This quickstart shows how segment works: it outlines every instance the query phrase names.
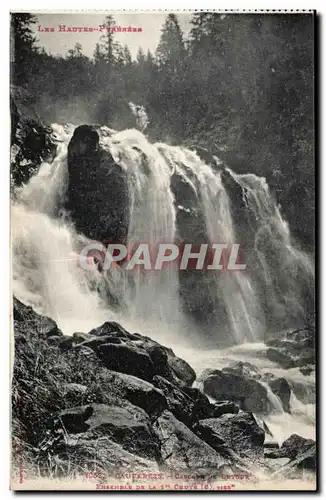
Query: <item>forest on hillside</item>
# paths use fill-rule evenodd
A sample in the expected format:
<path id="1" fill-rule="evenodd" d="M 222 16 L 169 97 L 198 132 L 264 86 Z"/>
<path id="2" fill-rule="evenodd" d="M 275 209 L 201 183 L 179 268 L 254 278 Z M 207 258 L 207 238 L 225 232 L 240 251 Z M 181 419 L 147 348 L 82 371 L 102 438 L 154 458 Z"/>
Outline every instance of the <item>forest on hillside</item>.
<path id="1" fill-rule="evenodd" d="M 96 123 L 119 129 L 134 126 L 134 119 L 128 106 L 129 100 L 146 108 L 150 123 L 146 133 L 151 141 L 163 141 L 171 144 L 200 145 L 213 154 L 217 154 L 238 172 L 250 172 L 265 176 L 279 201 L 294 234 L 304 247 L 312 249 L 314 244 L 314 16 L 310 14 L 225 14 L 202 12 L 192 15 L 192 27 L 187 37 L 182 31 L 176 14 L 168 14 L 161 31 L 161 38 L 155 53 L 139 49 L 136 60 L 132 58 L 129 48 L 118 44 L 113 28 L 115 24 L 114 16 L 108 15 L 103 22 L 109 29 L 100 36 L 92 58 L 86 57 L 79 42 L 64 57 L 51 55 L 39 46 L 32 27 L 38 20 L 33 14 L 17 13 L 11 15 L 12 31 L 12 94 L 19 109 L 44 122 Z"/>

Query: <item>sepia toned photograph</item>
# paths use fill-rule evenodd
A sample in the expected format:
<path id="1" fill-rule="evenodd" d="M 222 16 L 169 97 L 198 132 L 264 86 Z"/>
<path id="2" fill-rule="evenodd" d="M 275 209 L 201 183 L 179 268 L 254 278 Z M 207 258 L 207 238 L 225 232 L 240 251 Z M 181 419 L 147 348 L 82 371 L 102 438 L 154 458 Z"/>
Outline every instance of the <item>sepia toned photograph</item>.
<path id="1" fill-rule="evenodd" d="M 316 12 L 312 11 L 74 11 L 12 11 L 10 15 L 10 181 L 12 331 L 11 335 L 11 457 L 10 486 L 13 491 L 50 490 L 205 492 L 258 491 L 317 491 L 316 394 L 315 194 L 316 156 L 315 148 Z"/>

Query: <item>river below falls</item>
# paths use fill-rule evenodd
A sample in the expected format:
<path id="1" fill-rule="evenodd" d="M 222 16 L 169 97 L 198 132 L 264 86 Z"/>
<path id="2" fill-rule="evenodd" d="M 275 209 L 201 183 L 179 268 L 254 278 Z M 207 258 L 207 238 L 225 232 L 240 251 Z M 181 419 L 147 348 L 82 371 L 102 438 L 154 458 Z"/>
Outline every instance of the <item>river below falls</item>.
<path id="1" fill-rule="evenodd" d="M 305 376 L 296 368 L 285 370 L 267 358 L 265 354 L 267 348 L 265 344 L 261 343 L 248 344 L 234 346 L 224 349 L 210 349 L 204 350 L 181 346 L 180 345 L 173 349 L 175 354 L 185 359 L 194 369 L 198 378 L 205 369 L 220 369 L 237 361 L 248 362 L 257 367 L 262 374 L 269 372 L 278 377 L 283 377 L 290 381 L 303 383 L 307 387 L 313 389 L 315 385 L 315 379 L 313 375 Z M 280 444 L 292 434 L 296 434 L 309 439 L 315 439 L 316 430 L 315 425 L 315 404 L 304 404 L 296 398 L 292 391 L 290 402 L 291 414 L 287 413 L 281 409 L 281 404 L 275 404 L 275 399 L 278 400 L 277 396 L 271 397 L 271 402 L 273 409 L 268 415 L 264 415 L 263 418 L 274 437 L 274 440 Z"/>

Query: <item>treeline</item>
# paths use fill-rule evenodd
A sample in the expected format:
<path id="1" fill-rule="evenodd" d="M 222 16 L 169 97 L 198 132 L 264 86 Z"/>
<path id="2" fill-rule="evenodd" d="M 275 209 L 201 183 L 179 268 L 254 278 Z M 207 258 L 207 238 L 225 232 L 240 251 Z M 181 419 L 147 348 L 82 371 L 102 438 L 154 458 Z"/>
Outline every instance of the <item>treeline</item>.
<path id="1" fill-rule="evenodd" d="M 132 59 L 129 48 L 118 43 L 112 30 L 106 31 L 99 40 L 91 59 L 85 56 L 81 44 L 76 44 L 65 57 L 56 57 L 47 53 L 37 45 L 30 26 L 38 20 L 29 14 L 12 14 L 13 52 L 12 81 L 26 107 L 48 121 L 100 123 L 119 129 L 135 125 L 128 106 L 129 100 L 144 106 L 149 116 L 150 124 L 147 132 L 151 140 L 160 140 L 175 144 L 198 144 L 226 159 L 238 171 L 250 171 L 266 176 L 286 210 L 287 217 L 305 244 L 313 241 L 314 216 L 313 121 L 313 66 L 313 15 L 269 14 L 223 15 L 215 13 L 194 13 L 192 20 L 192 27 L 187 38 L 183 35 L 176 14 L 169 14 L 162 28 L 161 38 L 155 54 L 139 49 L 136 60 Z M 110 28 L 115 25 L 114 17 L 108 15 L 103 24 Z"/>

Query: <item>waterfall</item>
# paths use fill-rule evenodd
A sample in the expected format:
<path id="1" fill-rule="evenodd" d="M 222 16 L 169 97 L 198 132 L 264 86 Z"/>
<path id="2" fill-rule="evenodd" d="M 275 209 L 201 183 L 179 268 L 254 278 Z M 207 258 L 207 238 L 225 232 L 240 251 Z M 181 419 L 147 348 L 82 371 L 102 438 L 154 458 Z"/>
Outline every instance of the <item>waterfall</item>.
<path id="1" fill-rule="evenodd" d="M 314 266 L 311 258 L 293 244 L 288 224 L 282 217 L 279 208 L 271 195 L 265 178 L 250 174 L 237 175 L 229 169 L 227 169 L 234 180 L 241 188 L 248 221 L 249 231 L 252 236 L 253 247 L 248 255 L 249 260 L 248 264 L 254 272 L 261 299 L 264 304 L 265 315 L 269 322 L 273 321 L 275 325 L 281 327 L 285 324 L 299 324 L 306 319 L 307 308 L 313 309 L 314 299 L 313 293 L 314 287 Z"/>
<path id="2" fill-rule="evenodd" d="M 130 201 L 130 217 L 128 235 L 128 247 L 133 248 L 142 243 L 148 244 L 154 258 L 159 243 L 174 243 L 176 233 L 176 213 L 174 205 L 174 198 L 170 188 L 171 169 L 155 146 L 149 143 L 143 134 L 135 130 L 128 130 L 115 134 L 111 141 L 106 141 L 113 156 L 127 172 L 128 186 Z M 123 274 L 124 294 L 129 319 L 145 331 L 159 323 L 165 327 L 173 327 L 176 331 L 183 327 L 184 319 L 180 310 L 178 291 L 178 271 L 175 265 L 171 265 L 159 271 L 138 269 L 132 271 L 127 271 Z"/>
<path id="3" fill-rule="evenodd" d="M 98 130 L 101 147 L 107 149 L 126 175 L 128 185 L 129 203 L 128 248 L 143 243 L 149 244 L 154 253 L 158 244 L 179 242 L 186 229 L 181 221 L 191 219 L 197 229 L 188 228 L 189 237 L 205 234 L 206 242 L 230 245 L 244 242 L 246 232 L 240 228 L 244 218 L 253 237 L 247 255 L 249 271 L 211 271 L 209 286 L 201 291 L 207 277 L 196 275 L 202 302 L 210 299 L 220 307 L 211 321 L 212 335 L 217 343 L 222 332 L 236 343 L 257 341 L 262 338 L 268 322 L 275 317 L 283 321 L 288 317 L 295 319 L 298 314 L 303 315 L 308 292 L 313 281 L 313 266 L 308 256 L 292 244 L 288 227 L 270 194 L 265 179 L 252 175 L 238 175 L 227 168 L 227 175 L 241 190 L 245 213 L 235 216 L 232 190 L 224 181 L 225 170 L 208 165 L 192 151 L 181 147 L 172 147 L 162 143 L 151 144 L 143 134 L 135 129 L 116 132 L 104 127 Z M 57 125 L 52 127 L 58 144 L 57 155 L 52 163 L 43 163 L 38 172 L 18 192 L 12 207 L 12 231 L 13 291 L 17 297 L 37 310 L 54 318 L 66 334 L 78 330 L 86 331 L 108 319 L 124 321 L 143 332 L 150 332 L 153 336 L 158 329 L 175 333 L 198 331 L 180 298 L 180 273 L 176 266 L 170 265 L 160 271 L 128 271 L 122 266 L 103 273 L 81 269 L 78 265 L 76 255 L 88 241 L 84 235 L 78 234 L 72 222 L 62 211 L 68 177 L 67 164 L 67 146 L 73 132 L 73 127 L 64 128 Z M 118 311 L 111 306 L 109 291 L 124 303 Z M 182 204 L 178 199 L 182 190 L 190 196 L 183 195 Z M 190 285 L 187 293 L 190 297 L 194 292 Z"/>

